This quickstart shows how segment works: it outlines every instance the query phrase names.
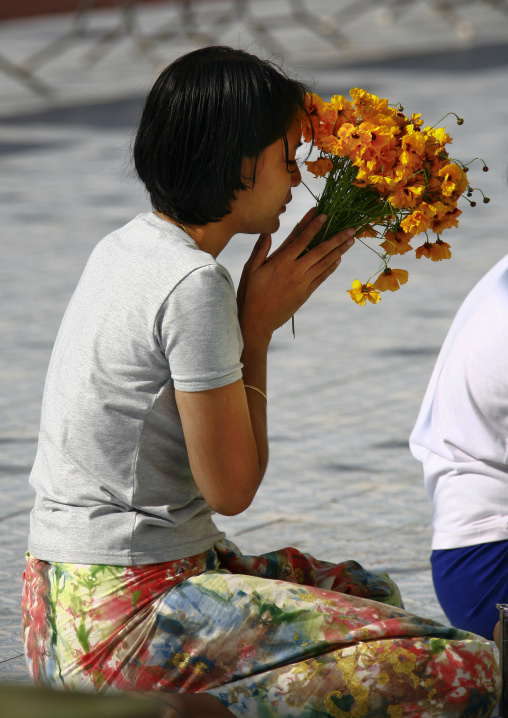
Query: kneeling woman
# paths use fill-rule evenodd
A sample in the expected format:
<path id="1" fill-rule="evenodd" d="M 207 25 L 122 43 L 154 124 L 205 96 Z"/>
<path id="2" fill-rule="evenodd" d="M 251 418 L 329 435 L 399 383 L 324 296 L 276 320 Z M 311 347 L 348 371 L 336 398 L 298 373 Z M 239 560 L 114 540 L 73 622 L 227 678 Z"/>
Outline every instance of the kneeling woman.
<path id="1" fill-rule="evenodd" d="M 73 690 L 133 690 L 162 692 L 190 716 L 488 716 L 495 705 L 499 676 L 489 643 L 477 637 L 412 615 L 402 610 L 397 588 L 386 576 L 371 574 L 352 561 L 334 566 L 288 548 L 258 557 L 242 555 L 213 524 L 212 513 L 236 515 L 250 506 L 265 472 L 268 454 L 266 426 L 266 361 L 271 337 L 332 273 L 353 241 L 353 228 L 300 256 L 325 219 L 309 212 L 279 249 L 270 255 L 270 236 L 301 178 L 294 156 L 300 141 L 305 88 L 271 64 L 241 51 L 212 46 L 179 58 L 161 74 L 148 98 L 134 147 L 135 168 L 148 191 L 154 211 L 139 216 L 101 241 L 93 251 L 64 317 L 51 359 L 44 395 L 39 446 L 30 481 L 38 494 L 32 516 L 23 601 L 23 628 L 29 671 L 38 684 Z M 236 295 L 229 275 L 216 258 L 237 233 L 259 234 Z"/>

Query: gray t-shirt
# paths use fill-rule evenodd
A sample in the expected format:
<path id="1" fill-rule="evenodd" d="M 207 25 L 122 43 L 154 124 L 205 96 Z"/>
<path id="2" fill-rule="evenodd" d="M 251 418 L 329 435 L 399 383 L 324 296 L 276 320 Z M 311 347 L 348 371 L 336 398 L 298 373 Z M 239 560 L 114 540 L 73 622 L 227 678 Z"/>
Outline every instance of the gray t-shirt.
<path id="1" fill-rule="evenodd" d="M 93 251 L 63 319 L 51 358 L 44 392 L 38 450 L 30 481 L 37 494 L 31 517 L 29 552 L 40 560 L 125 565 L 161 562 L 191 556 L 210 548 L 223 535 L 213 523 L 212 514 L 192 476 L 174 391 L 202 391 L 224 386 L 241 378 L 242 339 L 237 317 L 235 290 L 228 272 L 179 228 L 149 213 L 141 215 L 100 242 Z"/>

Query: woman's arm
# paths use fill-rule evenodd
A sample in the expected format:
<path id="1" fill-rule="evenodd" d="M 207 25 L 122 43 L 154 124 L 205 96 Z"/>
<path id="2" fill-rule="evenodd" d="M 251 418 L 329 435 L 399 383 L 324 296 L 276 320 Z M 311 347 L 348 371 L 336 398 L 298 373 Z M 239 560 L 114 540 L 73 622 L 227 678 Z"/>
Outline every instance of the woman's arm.
<path id="1" fill-rule="evenodd" d="M 322 225 L 322 218 L 313 219 L 314 210 L 310 210 L 299 225 L 299 235 L 293 232 L 279 249 L 268 257 L 271 242 L 269 234 L 260 237 L 244 270 L 238 292 L 239 319 L 244 341 L 242 357 L 244 379 L 221 388 L 200 392 L 175 392 L 194 478 L 206 501 L 213 510 L 225 515 L 234 515 L 242 512 L 251 504 L 264 475 L 268 459 L 266 419 L 266 402 L 258 392 L 243 387 L 246 383 L 266 392 L 267 351 L 274 330 L 288 321 L 327 277 L 337 268 L 342 256 L 353 243 L 353 229 L 339 233 L 301 257 L 301 253 Z"/>
<path id="2" fill-rule="evenodd" d="M 207 503 L 215 511 L 224 515 L 236 515 L 246 509 L 252 501 L 265 472 L 267 460 L 266 421 L 265 400 L 259 395 L 258 407 L 248 405 L 244 383 L 240 380 L 224 387 L 200 392 L 183 392 L 176 390 L 175 394 L 184 432 L 191 469 L 195 480 Z M 255 396 L 249 399 L 254 404 Z"/>

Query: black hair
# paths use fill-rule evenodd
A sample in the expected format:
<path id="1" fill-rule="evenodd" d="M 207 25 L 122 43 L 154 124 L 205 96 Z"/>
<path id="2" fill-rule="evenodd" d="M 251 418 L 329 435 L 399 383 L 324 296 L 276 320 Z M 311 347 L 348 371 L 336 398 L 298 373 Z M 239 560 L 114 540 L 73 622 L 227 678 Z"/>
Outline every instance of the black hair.
<path id="1" fill-rule="evenodd" d="M 136 172 L 148 191 L 153 208 L 179 222 L 200 225 L 219 221 L 231 211 L 230 205 L 236 193 L 255 183 L 255 174 L 250 178 L 241 175 L 244 157 L 257 159 L 263 150 L 278 139 L 283 139 L 288 159 L 287 130 L 299 110 L 304 110 L 304 98 L 308 88 L 304 84 L 288 77 L 279 66 L 244 51 L 222 46 L 212 46 L 193 51 L 177 59 L 160 74 L 148 96 L 134 144 L 134 160 Z"/>

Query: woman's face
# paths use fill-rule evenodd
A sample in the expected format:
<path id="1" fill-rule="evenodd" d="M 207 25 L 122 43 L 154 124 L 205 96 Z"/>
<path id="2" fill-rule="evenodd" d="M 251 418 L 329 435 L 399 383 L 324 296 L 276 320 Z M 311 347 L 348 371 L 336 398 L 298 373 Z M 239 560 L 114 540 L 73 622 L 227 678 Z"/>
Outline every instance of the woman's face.
<path id="1" fill-rule="evenodd" d="M 292 198 L 291 189 L 301 183 L 301 174 L 295 159 L 296 150 L 301 143 L 301 122 L 296 118 L 287 130 L 288 154 L 287 159 L 283 139 L 278 139 L 261 153 L 256 164 L 254 159 L 244 159 L 243 173 L 247 178 L 252 177 L 255 169 L 255 183 L 251 188 L 238 192 L 231 205 L 231 214 L 226 216 L 233 224 L 235 233 L 273 233 L 279 228 L 281 215 Z"/>

